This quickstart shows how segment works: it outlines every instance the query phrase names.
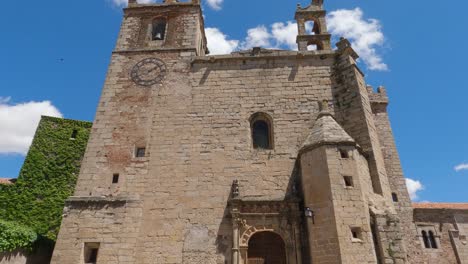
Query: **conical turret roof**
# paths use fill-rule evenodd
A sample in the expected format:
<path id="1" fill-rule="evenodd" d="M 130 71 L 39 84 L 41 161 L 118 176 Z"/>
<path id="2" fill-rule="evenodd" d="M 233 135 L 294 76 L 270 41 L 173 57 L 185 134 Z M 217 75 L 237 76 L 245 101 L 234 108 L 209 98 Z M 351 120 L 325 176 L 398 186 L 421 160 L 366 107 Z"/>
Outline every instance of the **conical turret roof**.
<path id="1" fill-rule="evenodd" d="M 355 144 L 354 140 L 336 121 L 333 117 L 331 113 L 327 111 L 321 111 L 308 137 L 302 146 L 301 150 L 312 148 L 319 145 L 328 144 Z"/>

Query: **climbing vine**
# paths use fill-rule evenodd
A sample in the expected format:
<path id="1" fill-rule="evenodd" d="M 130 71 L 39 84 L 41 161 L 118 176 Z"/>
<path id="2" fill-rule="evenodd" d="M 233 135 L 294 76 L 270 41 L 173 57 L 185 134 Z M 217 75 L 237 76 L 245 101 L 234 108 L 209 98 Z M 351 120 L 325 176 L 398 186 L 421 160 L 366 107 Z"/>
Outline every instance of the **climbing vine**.
<path id="1" fill-rule="evenodd" d="M 33 141 L 25 160 L 16 183 L 12 185 L 0 185 L 0 220 L 10 221 L 23 226 L 27 226 L 41 237 L 55 241 L 61 224 L 61 216 L 65 201 L 73 193 L 81 162 L 89 136 L 92 123 L 43 116 L 37 130 Z M 12 240 L 4 243 L 15 246 L 15 238 L 12 236 L 1 239 Z M 5 229 L 14 226 L 5 224 Z"/>
<path id="2" fill-rule="evenodd" d="M 37 234 L 30 228 L 25 227 L 17 224 L 17 223 L 0 220 L 0 252 L 9 252 L 19 248 L 28 250 L 32 249 L 33 244 L 37 239 Z"/>

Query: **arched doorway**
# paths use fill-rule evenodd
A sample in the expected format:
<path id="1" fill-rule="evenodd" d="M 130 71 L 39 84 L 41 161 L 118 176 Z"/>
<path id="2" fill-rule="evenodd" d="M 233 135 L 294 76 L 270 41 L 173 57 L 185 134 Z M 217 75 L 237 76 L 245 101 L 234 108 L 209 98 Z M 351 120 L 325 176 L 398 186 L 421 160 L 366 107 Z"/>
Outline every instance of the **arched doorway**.
<path id="1" fill-rule="evenodd" d="M 280 236 L 275 233 L 271 232 L 260 232 L 253 235 L 250 239 L 248 245 L 248 264 L 286 264 L 286 255 L 285 244 L 283 240 Z"/>

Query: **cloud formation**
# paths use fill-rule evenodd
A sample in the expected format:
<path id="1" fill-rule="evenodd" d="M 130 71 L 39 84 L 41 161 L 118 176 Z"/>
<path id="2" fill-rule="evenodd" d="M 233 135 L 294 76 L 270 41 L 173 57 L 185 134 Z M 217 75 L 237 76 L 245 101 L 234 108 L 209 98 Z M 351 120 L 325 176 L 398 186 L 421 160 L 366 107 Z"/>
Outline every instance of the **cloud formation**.
<path id="1" fill-rule="evenodd" d="M 376 49 L 383 46 L 385 39 L 381 29 L 380 21 L 373 19 L 364 20 L 364 15 L 361 9 L 357 8 L 352 10 L 345 10 L 343 9 L 331 12 L 327 19 L 330 33 L 338 37 L 342 36 L 349 39 L 353 47 L 360 56 L 362 60 L 369 70 L 384 71 L 389 69 Z M 208 34 L 207 37 L 210 49 L 213 55 L 229 53 L 241 49 L 248 49 L 259 46 L 263 48 L 284 49 L 297 50 L 296 37 L 298 33 L 297 23 L 292 21 L 285 22 L 276 22 L 269 26 L 261 25 L 247 30 L 247 36 L 243 41 L 237 40 L 219 39 L 212 39 L 220 34 L 226 36 L 219 29 L 213 28 L 209 28 L 211 31 L 216 30 L 219 34 L 213 35 Z M 313 26 L 312 22 L 306 25 L 306 30 L 310 32 Z M 225 53 L 219 53 L 216 51 L 225 51 Z M 228 49 L 221 47 L 229 47 Z M 237 43 L 237 45 L 232 44 Z"/>
<path id="2" fill-rule="evenodd" d="M 9 97 L 5 98 L 0 97 L 0 154 L 18 154 L 25 155 L 27 152 L 34 136 L 35 131 L 42 115 L 58 117 L 63 117 L 60 112 L 50 101 L 36 102 L 33 101 L 19 104 L 10 104 L 11 99 Z"/>
<path id="3" fill-rule="evenodd" d="M 222 9 L 222 5 L 224 1 L 225 0 L 206 0 L 207 4 L 213 9 L 216 10 L 220 10 Z"/>
<path id="4" fill-rule="evenodd" d="M 229 40 L 227 35 L 226 35 L 216 28 L 206 28 L 205 30 L 206 36 L 208 40 L 208 49 L 210 50 L 210 54 L 228 54 L 232 52 L 237 49 L 239 45 L 239 41 L 237 40 Z"/>
<path id="5" fill-rule="evenodd" d="M 351 10 L 342 9 L 334 11 L 329 14 L 327 19 L 330 32 L 336 36 L 344 37 L 350 40 L 353 47 L 370 70 L 384 71 L 389 69 L 388 67 L 383 61 L 382 57 L 377 52 L 376 48 L 382 46 L 385 40 L 384 35 L 382 32 L 380 22 L 375 19 L 369 19 L 367 20 L 363 18 L 363 11 L 359 8 Z"/>
<path id="6" fill-rule="evenodd" d="M 418 192 L 424 190 L 424 188 L 423 184 L 419 181 L 408 178 L 406 178 L 406 183 L 410 196 L 410 197 L 412 200 L 416 200 L 420 197 L 418 197 Z"/>
<path id="7" fill-rule="evenodd" d="M 464 164 L 460 164 L 454 167 L 454 170 L 457 172 L 459 172 L 463 170 L 468 170 L 468 163 L 462 163 Z"/>

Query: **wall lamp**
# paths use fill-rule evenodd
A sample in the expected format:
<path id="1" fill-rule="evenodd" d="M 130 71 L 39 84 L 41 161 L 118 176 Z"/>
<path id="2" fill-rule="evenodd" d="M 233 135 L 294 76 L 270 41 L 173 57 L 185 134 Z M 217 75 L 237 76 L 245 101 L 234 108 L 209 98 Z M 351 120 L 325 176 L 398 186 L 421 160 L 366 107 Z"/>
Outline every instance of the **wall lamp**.
<path id="1" fill-rule="evenodd" d="M 305 213 L 305 217 L 307 218 L 311 218 L 312 219 L 312 223 L 315 224 L 315 214 L 313 210 L 310 209 L 312 208 L 306 207 L 304 213 Z"/>

